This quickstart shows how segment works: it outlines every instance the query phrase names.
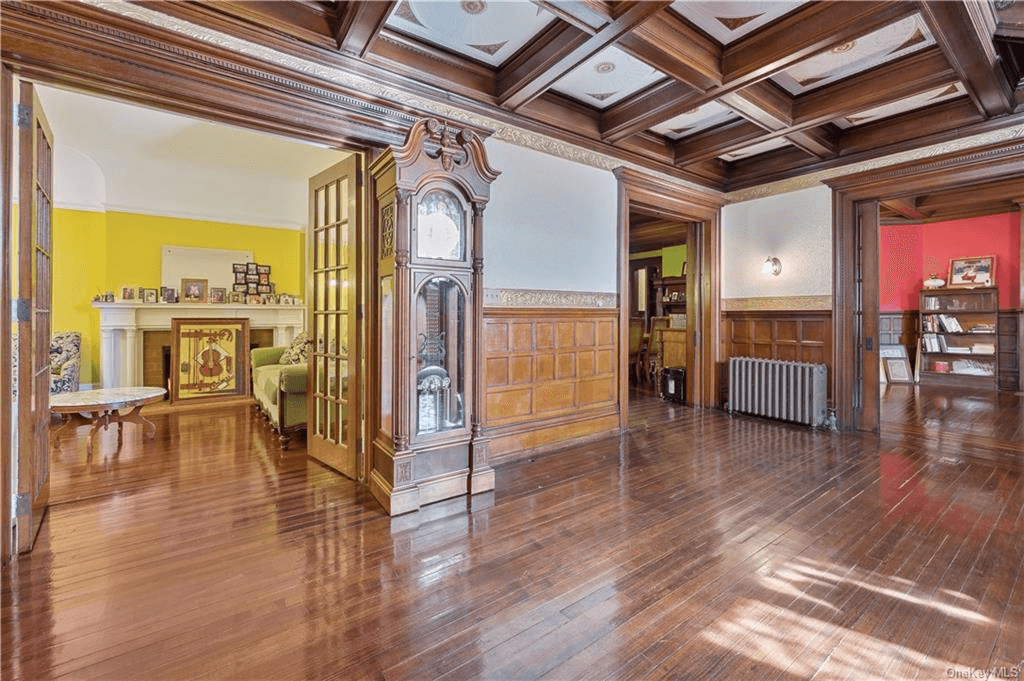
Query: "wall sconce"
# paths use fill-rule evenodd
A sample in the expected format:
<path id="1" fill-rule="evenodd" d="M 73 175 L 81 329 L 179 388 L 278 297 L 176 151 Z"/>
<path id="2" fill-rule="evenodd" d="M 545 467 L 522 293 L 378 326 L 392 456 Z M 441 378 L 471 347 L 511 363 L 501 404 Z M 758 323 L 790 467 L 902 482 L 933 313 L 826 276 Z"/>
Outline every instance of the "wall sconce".
<path id="1" fill-rule="evenodd" d="M 768 257 L 762 266 L 761 271 L 764 274 L 770 274 L 777 277 L 781 272 L 782 265 L 780 260 L 776 257 Z"/>

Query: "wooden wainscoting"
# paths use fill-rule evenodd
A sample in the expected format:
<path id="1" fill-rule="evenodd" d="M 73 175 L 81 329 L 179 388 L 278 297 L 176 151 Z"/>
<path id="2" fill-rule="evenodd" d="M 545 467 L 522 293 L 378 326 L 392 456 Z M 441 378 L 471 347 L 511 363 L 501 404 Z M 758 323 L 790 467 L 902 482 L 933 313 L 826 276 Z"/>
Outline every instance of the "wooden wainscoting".
<path id="1" fill-rule="evenodd" d="M 919 314 L 917 310 L 910 310 L 897 312 L 880 312 L 879 339 L 879 345 L 901 345 L 905 346 L 912 364 L 915 360 L 916 356 L 917 343 L 919 338 Z"/>
<path id="2" fill-rule="evenodd" d="M 1024 336 L 1024 312 L 1017 310 L 1000 310 L 998 317 L 998 385 L 1000 390 L 1013 391 L 1023 391 L 1024 387 L 1021 383 L 1022 336 Z"/>
<path id="3" fill-rule="evenodd" d="M 486 308 L 484 314 L 484 378 L 486 389 L 484 427 L 490 442 L 491 458 L 496 461 L 510 460 L 532 450 L 549 447 L 572 440 L 603 435 L 618 429 L 618 310 L 614 308 Z"/>
<path id="4" fill-rule="evenodd" d="M 723 362 L 720 368 L 723 378 L 722 383 L 721 400 L 724 405 L 727 398 L 727 367 L 729 358 L 741 356 L 823 364 L 827 365 L 829 374 L 828 382 L 830 402 L 832 397 L 832 314 L 830 310 L 744 310 L 724 312 L 722 337 L 724 348 Z"/>

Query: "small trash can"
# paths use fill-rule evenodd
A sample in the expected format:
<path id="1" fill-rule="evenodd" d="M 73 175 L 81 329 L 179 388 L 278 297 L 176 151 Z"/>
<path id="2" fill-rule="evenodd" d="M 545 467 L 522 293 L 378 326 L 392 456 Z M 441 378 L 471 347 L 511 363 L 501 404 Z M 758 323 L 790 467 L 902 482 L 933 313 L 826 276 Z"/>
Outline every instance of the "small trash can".
<path id="1" fill-rule="evenodd" d="M 661 379 L 661 398 L 681 404 L 685 402 L 686 367 L 667 367 L 662 370 Z"/>

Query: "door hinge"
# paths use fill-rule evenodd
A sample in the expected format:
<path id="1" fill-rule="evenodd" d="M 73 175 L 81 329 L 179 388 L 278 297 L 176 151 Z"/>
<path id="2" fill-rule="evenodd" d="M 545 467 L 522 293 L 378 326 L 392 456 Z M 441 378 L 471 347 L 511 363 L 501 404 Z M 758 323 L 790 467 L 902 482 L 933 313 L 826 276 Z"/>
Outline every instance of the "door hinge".
<path id="1" fill-rule="evenodd" d="M 11 311 L 12 317 L 12 322 L 29 322 L 32 318 L 32 303 L 31 299 L 25 298 L 17 298 L 12 300 L 12 307 Z"/>
<path id="2" fill-rule="evenodd" d="M 31 499 L 27 493 L 20 493 L 15 496 L 15 516 L 22 516 L 29 515 L 31 511 Z"/>
<path id="3" fill-rule="evenodd" d="M 18 103 L 15 107 L 16 126 L 21 129 L 26 129 L 31 128 L 32 118 L 32 111 L 30 107 Z"/>

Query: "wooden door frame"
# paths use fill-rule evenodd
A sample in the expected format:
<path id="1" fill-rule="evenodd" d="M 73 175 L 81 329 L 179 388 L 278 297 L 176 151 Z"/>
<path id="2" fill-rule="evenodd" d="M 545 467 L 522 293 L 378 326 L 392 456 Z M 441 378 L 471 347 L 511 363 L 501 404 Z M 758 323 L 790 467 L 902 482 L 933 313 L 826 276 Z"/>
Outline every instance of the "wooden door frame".
<path id="1" fill-rule="evenodd" d="M 833 367 L 832 378 L 837 424 L 840 429 L 879 432 L 877 331 L 879 320 L 879 272 L 878 223 L 864 217 L 877 214 L 880 200 L 957 189 L 969 190 L 972 185 L 999 179 L 1020 177 L 1024 183 L 1024 141 L 1012 140 L 983 146 L 967 151 L 956 151 L 824 181 L 833 189 Z M 1024 296 L 1023 275 L 1019 285 Z"/>
<path id="2" fill-rule="evenodd" d="M 632 206 L 642 207 L 645 211 L 677 221 L 688 223 L 686 267 L 687 274 L 687 399 L 695 407 L 713 407 L 718 405 L 719 379 L 721 298 L 720 292 L 721 207 L 726 202 L 719 193 L 687 187 L 625 167 L 613 170 L 618 182 L 618 228 L 617 232 L 619 320 L 619 430 L 628 429 L 629 375 L 628 369 L 629 355 L 629 214 Z"/>
<path id="3" fill-rule="evenodd" d="M 9 114 L 0 117 L 0 164 L 0 204 L 3 215 L 0 219 L 0 251 L 2 258 L 0 265 L 0 395 L 11 395 L 12 386 L 11 337 L 12 328 L 11 309 L 11 260 L 12 216 L 10 211 L 13 174 L 13 120 L 10 114 L 14 109 L 13 75 L 10 69 L 4 66 L 0 69 L 0 110 Z M 0 552 L 0 562 L 6 565 L 13 557 L 12 514 L 12 482 L 13 467 L 11 442 L 12 424 L 12 404 L 9 399 L 0 410 L 0 472 L 2 479 L 0 486 L 0 533 L 2 537 L 2 548 Z"/>

